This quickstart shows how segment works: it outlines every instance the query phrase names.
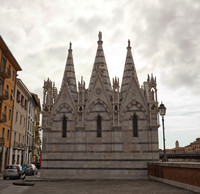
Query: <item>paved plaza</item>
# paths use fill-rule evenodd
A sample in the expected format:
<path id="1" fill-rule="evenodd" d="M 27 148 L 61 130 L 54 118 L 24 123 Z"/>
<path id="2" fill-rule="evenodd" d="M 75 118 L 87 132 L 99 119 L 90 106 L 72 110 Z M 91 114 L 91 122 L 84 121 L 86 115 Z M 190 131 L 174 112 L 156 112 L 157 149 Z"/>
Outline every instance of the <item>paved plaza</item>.
<path id="1" fill-rule="evenodd" d="M 155 181 L 151 180 L 68 180 L 64 181 L 42 181 L 40 182 L 36 181 L 34 186 L 18 186 L 11 184 L 5 188 L 2 188 L 0 191 L 1 194 L 38 194 L 38 193 L 43 194 L 62 194 L 66 193 L 71 194 L 131 194 L 133 193 L 138 194 L 142 193 L 149 194 L 158 194 L 162 193 L 165 194 L 174 193 L 178 194 L 178 193 L 182 194 L 195 193 L 189 191 L 172 186 Z M 31 180 L 27 181 L 27 183 Z"/>

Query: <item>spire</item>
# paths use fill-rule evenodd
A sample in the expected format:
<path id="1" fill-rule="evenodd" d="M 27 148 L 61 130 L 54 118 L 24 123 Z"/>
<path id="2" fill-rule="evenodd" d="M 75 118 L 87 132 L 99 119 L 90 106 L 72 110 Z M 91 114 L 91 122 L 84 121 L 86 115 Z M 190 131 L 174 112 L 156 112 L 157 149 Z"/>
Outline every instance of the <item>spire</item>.
<path id="1" fill-rule="evenodd" d="M 77 91 L 76 80 L 74 67 L 72 51 L 72 43 L 70 42 L 69 44 L 68 55 L 66 64 L 64 73 L 62 82 L 61 89 L 62 90 L 64 84 L 68 85 L 71 94 L 74 99 L 77 100 Z"/>
<path id="2" fill-rule="evenodd" d="M 102 32 L 99 32 L 98 37 L 98 42 L 97 40 L 98 45 L 95 59 L 91 76 L 89 86 L 89 92 L 91 91 L 95 81 L 97 74 L 101 74 L 100 75 L 104 84 L 105 88 L 109 95 L 112 95 L 112 91 L 111 86 L 109 75 L 106 62 L 102 45 L 103 44 L 102 37 Z"/>
<path id="3" fill-rule="evenodd" d="M 128 40 L 128 43 L 127 52 L 125 64 L 123 76 L 122 82 L 121 91 L 122 96 L 124 96 L 126 91 L 127 91 L 129 84 L 133 76 L 135 80 L 139 87 L 139 84 L 136 71 L 135 66 L 132 55 L 130 43 L 130 40 Z"/>

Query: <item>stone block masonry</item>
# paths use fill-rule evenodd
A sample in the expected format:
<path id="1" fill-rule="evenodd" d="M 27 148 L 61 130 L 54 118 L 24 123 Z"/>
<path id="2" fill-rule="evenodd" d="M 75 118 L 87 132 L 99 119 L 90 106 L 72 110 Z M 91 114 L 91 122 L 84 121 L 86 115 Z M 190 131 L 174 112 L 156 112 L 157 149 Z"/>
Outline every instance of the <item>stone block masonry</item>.
<path id="1" fill-rule="evenodd" d="M 43 127 L 43 151 L 41 177 L 49 179 L 143 179 L 147 179 L 147 162 L 158 161 L 159 157 L 158 146 L 158 128 L 159 126 L 157 118 L 158 111 L 157 90 L 156 78 L 148 76 L 147 80 L 141 88 L 139 84 L 130 46 L 130 41 L 128 41 L 127 53 L 122 81 L 121 90 L 118 78 L 114 78 L 111 84 L 103 49 L 102 33 L 99 33 L 98 45 L 94 64 L 88 89 L 85 88 L 85 83 L 82 78 L 78 85 L 78 90 L 77 90 L 75 73 L 72 52 L 72 44 L 70 43 L 67 60 L 60 92 L 58 94 L 54 84 L 49 79 L 44 82 L 42 129 Z"/>

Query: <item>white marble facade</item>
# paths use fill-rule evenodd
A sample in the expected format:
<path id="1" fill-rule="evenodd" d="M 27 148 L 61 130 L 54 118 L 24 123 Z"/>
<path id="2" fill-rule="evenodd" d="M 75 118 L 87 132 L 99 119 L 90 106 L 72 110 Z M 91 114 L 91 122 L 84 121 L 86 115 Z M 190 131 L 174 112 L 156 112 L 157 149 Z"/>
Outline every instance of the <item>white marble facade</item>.
<path id="1" fill-rule="evenodd" d="M 58 178 L 90 179 L 121 178 L 126 179 L 147 178 L 147 162 L 159 160 L 158 145 L 158 107 L 156 78 L 148 75 L 147 81 L 140 87 L 131 50 L 130 41 L 128 41 L 127 53 L 121 87 L 118 78 L 114 78 L 111 84 L 102 45 L 103 44 L 101 31 L 99 33 L 98 46 L 89 86 L 86 90 L 85 83 L 82 78 L 77 87 L 72 52 L 72 47 L 71 43 L 68 51 L 68 55 L 62 83 L 60 92 L 57 95 L 57 90 L 51 80 L 44 81 L 44 89 L 42 118 L 43 138 L 42 165 L 42 176 L 48 178 Z"/>

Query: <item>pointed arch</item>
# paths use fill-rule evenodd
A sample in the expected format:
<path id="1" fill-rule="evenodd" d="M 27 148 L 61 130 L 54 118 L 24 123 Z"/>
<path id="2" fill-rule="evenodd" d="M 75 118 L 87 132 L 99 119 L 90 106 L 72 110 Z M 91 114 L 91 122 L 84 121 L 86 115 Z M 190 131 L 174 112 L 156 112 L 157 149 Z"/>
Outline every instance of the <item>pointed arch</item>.
<path id="1" fill-rule="evenodd" d="M 134 137 L 138 137 L 138 116 L 134 113 L 132 120 L 133 136 Z"/>
<path id="2" fill-rule="evenodd" d="M 97 121 L 97 137 L 101 137 L 102 133 L 101 135 L 102 127 L 102 118 L 98 113 L 97 119 L 96 123 Z"/>
<path id="3" fill-rule="evenodd" d="M 62 119 L 62 137 L 65 138 L 67 137 L 67 117 L 64 115 Z"/>
<path id="4" fill-rule="evenodd" d="M 91 103 L 90 104 L 88 108 L 87 107 L 87 112 L 85 113 L 89 114 L 96 105 L 102 105 L 104 108 L 106 112 L 110 113 L 110 107 L 106 104 L 107 103 L 103 101 L 103 100 L 99 98 L 95 100 Z"/>

